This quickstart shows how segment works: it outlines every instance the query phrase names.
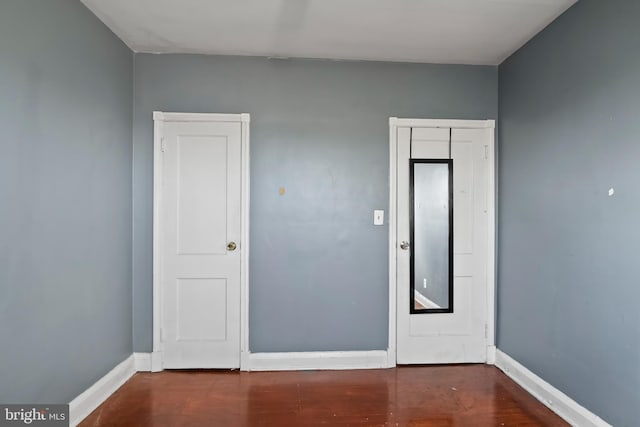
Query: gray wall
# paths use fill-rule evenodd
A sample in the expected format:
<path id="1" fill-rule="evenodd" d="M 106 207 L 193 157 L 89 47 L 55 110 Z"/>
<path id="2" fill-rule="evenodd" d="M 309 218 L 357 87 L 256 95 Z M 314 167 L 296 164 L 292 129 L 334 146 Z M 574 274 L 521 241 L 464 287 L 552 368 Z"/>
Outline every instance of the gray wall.
<path id="1" fill-rule="evenodd" d="M 637 270 L 640 247 L 640 228 L 638 222 L 640 207 L 640 45 L 640 3 L 634 0 L 622 1 L 582 0 L 500 67 L 500 90 L 499 319 L 498 346 L 540 376 L 615 426 L 633 426 L 640 420 L 640 281 Z M 615 196 L 607 197 L 609 187 L 615 188 Z"/>
<path id="2" fill-rule="evenodd" d="M 387 349 L 388 312 L 388 226 L 372 226 L 374 208 L 388 210 L 388 116 L 474 119 L 497 118 L 497 67 L 483 67 L 299 60 L 271 60 L 260 58 L 138 54 L 135 61 L 134 184 L 134 350 L 151 351 L 152 338 L 152 110 L 165 111 L 251 113 L 251 176 L 250 347 L 252 352 Z M 279 187 L 287 188 L 284 197 L 278 194 Z"/>
<path id="3" fill-rule="evenodd" d="M 131 240 L 131 181 L 132 53 L 94 16 L 76 0 L 1 0 L 0 6 L 0 244 L 0 403 L 67 403 L 132 353 Z"/>

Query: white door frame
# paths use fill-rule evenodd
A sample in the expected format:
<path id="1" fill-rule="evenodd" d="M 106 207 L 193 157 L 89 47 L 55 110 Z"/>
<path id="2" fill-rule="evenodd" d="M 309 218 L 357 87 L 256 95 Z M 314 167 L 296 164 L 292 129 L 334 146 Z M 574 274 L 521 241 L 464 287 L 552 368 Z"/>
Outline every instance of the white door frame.
<path id="1" fill-rule="evenodd" d="M 240 328 L 240 368 L 245 370 L 248 365 L 248 310 L 249 288 L 249 194 L 250 190 L 249 169 L 250 154 L 249 131 L 250 115 L 246 113 L 240 114 L 186 113 L 177 113 L 153 111 L 154 127 L 154 168 L 153 207 L 153 351 L 151 355 L 151 372 L 157 372 L 163 370 L 161 339 L 162 311 L 162 293 L 160 284 L 161 258 L 162 251 L 160 235 L 162 228 L 161 206 L 162 190 L 162 155 L 164 140 L 163 131 L 164 123 L 171 122 L 237 122 L 241 124 L 241 235 L 240 243 L 241 253 L 241 264 L 240 285 L 241 289 Z"/>
<path id="2" fill-rule="evenodd" d="M 488 170 L 489 182 L 488 197 L 494 202 L 488 204 L 488 217 L 487 284 L 487 337 L 487 364 L 495 364 L 495 315 L 496 311 L 495 290 L 495 169 L 495 120 L 461 120 L 405 119 L 390 117 L 389 122 L 390 133 L 389 164 L 389 322 L 388 367 L 396 366 L 396 358 L 397 312 L 396 308 L 397 280 L 397 178 L 397 136 L 398 128 L 404 127 L 490 129 L 490 138 L 488 152 Z"/>

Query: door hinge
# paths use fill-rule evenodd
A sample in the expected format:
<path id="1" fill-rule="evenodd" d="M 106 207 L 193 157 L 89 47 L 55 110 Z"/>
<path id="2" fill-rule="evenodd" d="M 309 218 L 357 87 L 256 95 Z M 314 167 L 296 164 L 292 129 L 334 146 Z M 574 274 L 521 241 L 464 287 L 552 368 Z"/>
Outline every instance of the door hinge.
<path id="1" fill-rule="evenodd" d="M 484 145 L 484 159 L 487 160 L 488 160 L 489 151 L 488 149 L 488 145 Z"/>
<path id="2" fill-rule="evenodd" d="M 489 325 L 485 324 L 485 333 L 484 331 L 485 335 L 485 339 L 488 339 L 488 326 Z"/>
<path id="3" fill-rule="evenodd" d="M 163 137 L 161 137 L 161 152 L 165 152 L 165 138 Z"/>

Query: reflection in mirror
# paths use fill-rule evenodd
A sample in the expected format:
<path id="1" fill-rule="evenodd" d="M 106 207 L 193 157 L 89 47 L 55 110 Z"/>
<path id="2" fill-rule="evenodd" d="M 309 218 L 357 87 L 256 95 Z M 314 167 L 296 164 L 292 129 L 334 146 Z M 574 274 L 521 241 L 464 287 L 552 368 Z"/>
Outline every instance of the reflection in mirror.
<path id="1" fill-rule="evenodd" d="M 411 258 L 410 313 L 446 313 L 453 312 L 453 196 L 453 167 L 452 160 L 447 159 L 427 160 L 410 160 L 411 221 L 412 245 Z"/>

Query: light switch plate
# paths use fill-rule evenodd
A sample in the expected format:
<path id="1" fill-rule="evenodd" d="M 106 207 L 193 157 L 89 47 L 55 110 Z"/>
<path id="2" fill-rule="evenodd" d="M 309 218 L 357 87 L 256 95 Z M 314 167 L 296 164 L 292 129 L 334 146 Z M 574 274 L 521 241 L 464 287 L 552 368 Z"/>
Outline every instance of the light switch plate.
<path id="1" fill-rule="evenodd" d="M 384 210 L 374 210 L 374 225 L 383 225 L 384 223 Z"/>

